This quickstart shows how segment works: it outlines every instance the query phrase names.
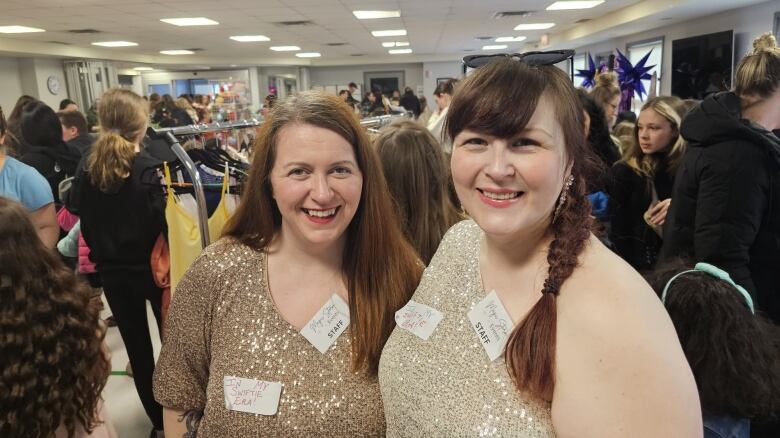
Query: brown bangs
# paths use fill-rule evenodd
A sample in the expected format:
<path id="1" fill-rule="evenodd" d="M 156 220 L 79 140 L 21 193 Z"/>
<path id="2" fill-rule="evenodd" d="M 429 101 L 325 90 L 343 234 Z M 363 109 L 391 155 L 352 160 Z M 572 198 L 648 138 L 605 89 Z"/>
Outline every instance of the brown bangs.
<path id="1" fill-rule="evenodd" d="M 457 89 L 449 108 L 444 132 L 452 139 L 460 132 L 467 129 L 501 138 L 508 138 L 515 135 L 525 127 L 536 109 L 537 104 L 547 85 L 543 72 L 537 68 L 505 58 L 482 67 L 466 79 Z"/>

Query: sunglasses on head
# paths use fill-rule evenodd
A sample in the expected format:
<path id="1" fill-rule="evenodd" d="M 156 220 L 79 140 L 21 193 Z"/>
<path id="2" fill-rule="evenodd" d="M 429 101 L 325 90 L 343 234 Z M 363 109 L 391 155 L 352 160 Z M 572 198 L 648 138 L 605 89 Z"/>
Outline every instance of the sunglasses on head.
<path id="1" fill-rule="evenodd" d="M 486 54 L 470 55 L 463 58 L 463 63 L 468 67 L 473 68 L 477 68 L 501 59 L 507 58 L 526 63 L 530 65 L 553 65 L 574 57 L 575 50 L 566 49 L 568 50 L 542 51 L 534 51 L 522 53 L 508 53 Z"/>

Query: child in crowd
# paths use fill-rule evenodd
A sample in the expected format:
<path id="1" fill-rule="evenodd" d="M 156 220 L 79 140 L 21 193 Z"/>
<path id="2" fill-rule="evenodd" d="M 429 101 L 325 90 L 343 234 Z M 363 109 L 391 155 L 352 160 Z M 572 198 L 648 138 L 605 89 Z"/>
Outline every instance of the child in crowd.
<path id="1" fill-rule="evenodd" d="M 778 361 L 780 330 L 761 314 L 755 314 L 753 300 L 744 288 L 736 284 L 725 271 L 705 263 L 699 263 L 692 269 L 683 269 L 681 264 L 661 268 L 650 281 L 660 295 L 672 320 L 696 380 L 702 406 L 705 438 L 750 438 L 750 419 L 770 417 L 780 409 L 780 366 Z"/>

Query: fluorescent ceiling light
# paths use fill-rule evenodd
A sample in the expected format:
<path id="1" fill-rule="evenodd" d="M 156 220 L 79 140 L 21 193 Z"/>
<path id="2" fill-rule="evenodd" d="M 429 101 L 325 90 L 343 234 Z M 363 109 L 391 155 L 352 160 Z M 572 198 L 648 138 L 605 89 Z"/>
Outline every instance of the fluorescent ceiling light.
<path id="1" fill-rule="evenodd" d="M 189 55 L 194 54 L 194 52 L 189 50 L 182 50 L 176 49 L 178 50 L 164 50 L 160 51 L 161 54 L 170 55 Z"/>
<path id="2" fill-rule="evenodd" d="M 602 0 L 594 0 L 592 1 L 557 1 L 546 8 L 546 10 L 565 10 L 586 9 L 590 9 L 605 2 Z"/>
<path id="3" fill-rule="evenodd" d="M 305 52 L 303 53 L 298 53 L 295 55 L 296 57 L 305 58 L 312 58 L 321 57 L 321 54 L 318 52 Z"/>
<path id="4" fill-rule="evenodd" d="M 300 47 L 296 46 L 274 46 L 270 47 L 270 50 L 275 51 L 296 51 L 301 50 Z"/>
<path id="5" fill-rule="evenodd" d="M 138 46 L 138 43 L 125 41 L 106 41 L 104 42 L 95 42 L 91 43 L 92 45 L 104 47 L 125 47 Z"/>
<path id="6" fill-rule="evenodd" d="M 523 41 L 527 39 L 525 36 L 520 36 L 516 37 L 499 37 L 495 39 L 495 42 L 519 42 Z"/>
<path id="7" fill-rule="evenodd" d="M 533 23 L 529 24 L 521 24 L 515 27 L 514 30 L 542 30 L 551 28 L 555 26 L 555 23 Z"/>
<path id="8" fill-rule="evenodd" d="M 242 42 L 259 42 L 270 41 L 270 38 L 263 35 L 245 35 L 243 36 L 231 36 L 230 39 L 235 41 Z"/>
<path id="9" fill-rule="evenodd" d="M 397 46 L 395 42 L 382 42 L 382 47 L 388 48 Z"/>
<path id="10" fill-rule="evenodd" d="M 132 70 L 139 71 L 152 71 L 155 70 L 151 67 L 136 67 Z"/>
<path id="11" fill-rule="evenodd" d="M 160 21 L 170 24 L 178 26 L 195 26 L 214 25 L 218 25 L 219 23 L 213 20 L 203 17 L 195 17 L 191 18 L 174 18 L 160 19 Z"/>
<path id="12" fill-rule="evenodd" d="M 9 34 L 18 33 L 26 33 L 41 32 L 45 32 L 45 30 L 41 29 L 23 26 L 12 25 L 10 26 L 0 26 L 0 33 L 5 33 Z"/>
<path id="13" fill-rule="evenodd" d="M 379 37 L 400 36 L 406 36 L 408 32 L 404 29 L 399 29 L 397 30 L 387 30 L 373 31 L 371 32 L 374 37 Z"/>
<path id="14" fill-rule="evenodd" d="M 410 43 L 408 42 L 396 42 L 395 45 L 397 47 L 406 47 L 410 45 Z"/>
<path id="15" fill-rule="evenodd" d="M 486 45 L 482 47 L 482 50 L 496 50 L 505 49 L 509 46 L 505 45 Z"/>
<path id="16" fill-rule="evenodd" d="M 413 52 L 411 48 L 407 49 L 392 49 L 388 51 L 390 55 L 391 54 L 408 54 Z"/>
<path id="17" fill-rule="evenodd" d="M 357 19 L 372 19 L 391 18 L 395 18 L 400 17 L 400 11 L 353 11 L 353 13 Z"/>

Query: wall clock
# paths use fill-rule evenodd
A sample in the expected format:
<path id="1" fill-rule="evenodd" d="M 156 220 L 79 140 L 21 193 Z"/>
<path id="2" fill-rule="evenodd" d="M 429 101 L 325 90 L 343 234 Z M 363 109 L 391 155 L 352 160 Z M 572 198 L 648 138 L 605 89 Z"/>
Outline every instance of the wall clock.
<path id="1" fill-rule="evenodd" d="M 60 81 L 57 77 L 52 75 L 48 77 L 47 82 L 47 87 L 50 92 L 54 95 L 58 94 L 60 90 Z"/>

